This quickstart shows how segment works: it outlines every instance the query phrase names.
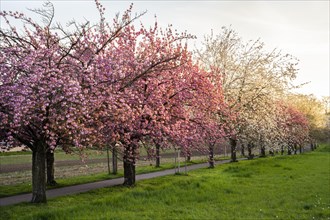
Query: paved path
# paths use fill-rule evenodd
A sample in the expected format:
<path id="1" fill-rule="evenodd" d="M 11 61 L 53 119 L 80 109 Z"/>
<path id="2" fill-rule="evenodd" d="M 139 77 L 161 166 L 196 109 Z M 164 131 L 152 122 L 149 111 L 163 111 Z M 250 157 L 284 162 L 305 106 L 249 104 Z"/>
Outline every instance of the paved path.
<path id="1" fill-rule="evenodd" d="M 119 185 L 121 185 L 124 181 L 124 177 L 119 178 L 101 181 L 84 184 L 54 189 L 47 190 L 46 194 L 48 199 L 57 197 L 62 196 L 69 195 L 86 192 L 91 190 Z M 23 202 L 29 202 L 32 197 L 32 193 L 27 193 L 29 194 L 24 194 L 13 196 L 8 197 L 0 198 L 0 206 L 4 206 L 16 204 Z M 141 180 L 148 179 L 174 174 L 178 169 L 169 169 L 167 170 L 136 175 L 136 181 Z M 198 164 L 190 165 L 186 167 L 187 172 L 196 169 L 208 167 L 209 163 L 202 163 Z M 215 163 L 220 164 L 229 163 L 231 160 L 222 160 Z M 185 171 L 184 164 L 181 164 L 180 172 L 184 173 Z M 236 160 L 245 160 L 248 158 L 239 158 Z M 303 151 L 306 152 L 310 150 Z M 299 154 L 299 151 L 296 153 Z"/>
<path id="2" fill-rule="evenodd" d="M 81 193 L 96 189 L 101 188 L 113 186 L 120 185 L 124 182 L 124 177 L 119 178 L 101 181 L 90 183 L 60 188 L 47 190 L 46 194 L 48 199 L 63 196 Z M 24 194 L 12 196 L 8 197 L 0 198 L 0 206 L 4 206 L 16 204 L 23 202 L 29 202 L 32 197 L 32 193 L 27 193 L 29 194 Z M 153 178 L 163 176 L 174 174 L 177 169 L 170 169 L 166 170 L 136 175 L 136 181 L 141 180 Z M 196 169 L 208 167 L 208 163 L 203 163 L 199 164 L 190 165 L 186 167 L 187 171 L 195 170 Z M 217 161 L 216 164 L 222 164 L 231 162 L 229 160 L 224 160 L 220 161 Z M 181 164 L 180 170 L 181 174 L 185 172 L 185 168 L 183 164 Z M 241 158 L 237 160 L 244 160 L 247 158 Z"/>

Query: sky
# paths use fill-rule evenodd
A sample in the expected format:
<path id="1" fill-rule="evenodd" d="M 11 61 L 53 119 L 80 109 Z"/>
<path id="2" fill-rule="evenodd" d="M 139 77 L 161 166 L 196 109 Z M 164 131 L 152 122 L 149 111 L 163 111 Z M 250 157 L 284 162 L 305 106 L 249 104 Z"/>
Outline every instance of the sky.
<path id="1" fill-rule="evenodd" d="M 165 27 L 170 24 L 179 31 L 185 31 L 198 37 L 189 43 L 192 49 L 200 47 L 205 35 L 209 35 L 212 29 L 214 34 L 218 34 L 223 26 L 232 27 L 244 41 L 255 40 L 259 39 L 264 42 L 267 50 L 278 49 L 284 54 L 290 54 L 299 59 L 299 72 L 294 84 L 308 83 L 301 88 L 293 91 L 298 93 L 313 94 L 317 97 L 330 96 L 329 59 L 329 9 L 329 0 L 317 1 L 309 0 L 299 1 L 295 0 L 289 1 L 280 0 L 274 1 L 241 1 L 237 0 L 231 1 L 150 1 L 121 1 L 99 0 L 106 7 L 106 17 L 110 19 L 118 12 L 123 12 L 133 2 L 133 12 L 139 13 L 147 10 L 146 14 L 135 24 L 139 25 L 140 20 L 145 26 L 152 25 L 155 21 L 155 14 L 159 26 Z M 96 23 L 99 17 L 95 6 L 94 1 L 70 1 L 58 0 L 53 2 L 55 9 L 55 21 L 64 24 L 73 19 L 82 22 L 86 20 Z M 44 1 L 30 1 L 0 0 L 0 10 L 24 12 L 34 18 L 28 8 L 40 8 Z"/>

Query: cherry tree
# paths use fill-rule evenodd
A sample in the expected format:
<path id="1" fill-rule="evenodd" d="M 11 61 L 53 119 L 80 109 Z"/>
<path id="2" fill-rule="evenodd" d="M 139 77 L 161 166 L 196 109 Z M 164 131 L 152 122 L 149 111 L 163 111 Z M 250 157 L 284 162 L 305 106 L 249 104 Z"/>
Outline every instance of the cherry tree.
<path id="1" fill-rule="evenodd" d="M 84 78 L 83 82 L 87 84 L 84 88 L 83 94 L 88 97 L 89 109 L 88 116 L 95 120 L 86 122 L 94 136 L 88 135 L 89 144 L 98 141 L 97 145 L 102 147 L 110 144 L 123 155 L 125 185 L 133 185 L 135 181 L 135 164 L 138 157 L 138 151 L 143 141 L 151 140 L 164 148 L 179 144 L 184 152 L 188 152 L 192 141 L 198 134 L 191 135 L 189 131 L 193 126 L 194 116 L 190 110 L 199 105 L 198 101 L 205 97 L 213 95 L 206 91 L 211 85 L 205 71 L 200 71 L 197 65 L 193 63 L 191 54 L 188 50 L 186 41 L 193 37 L 189 34 L 183 33 L 176 33 L 170 26 L 166 29 L 158 28 L 157 21 L 153 27 L 147 28 L 142 25 L 137 28 L 131 23 L 131 6 L 124 14 L 121 20 L 116 20 L 112 23 L 108 23 L 104 18 L 104 8 L 97 2 L 101 17 L 100 25 L 95 28 L 85 28 L 81 31 L 78 40 L 81 47 L 75 49 L 70 57 L 77 61 Z M 78 38 L 74 36 L 71 42 L 76 42 Z M 218 105 L 219 110 L 223 106 Z"/>
<path id="2" fill-rule="evenodd" d="M 315 96 L 311 95 L 295 94 L 289 94 L 285 97 L 285 101 L 295 107 L 298 111 L 303 113 L 307 117 L 309 126 L 309 134 L 312 144 L 315 144 L 315 141 L 323 141 L 327 140 L 327 136 L 329 136 L 329 129 L 327 128 L 326 103 L 324 103 L 320 100 L 318 100 Z"/>
<path id="3" fill-rule="evenodd" d="M 254 148 L 258 146 L 260 150 L 260 156 L 262 157 L 266 156 L 266 150 L 268 149 L 273 152 L 276 148 L 277 144 L 275 138 L 277 127 L 276 118 L 274 112 L 274 107 L 271 103 L 267 103 L 266 108 L 257 108 L 254 113 L 245 118 L 242 122 L 241 130 L 242 130 L 240 137 L 241 148 L 246 146 L 248 151 L 247 158 L 252 159 L 253 157 L 252 152 Z"/>
<path id="4" fill-rule="evenodd" d="M 204 48 L 200 50 L 198 58 L 200 59 L 204 68 L 211 70 L 219 75 L 219 80 L 222 84 L 225 98 L 232 112 L 237 114 L 236 124 L 232 124 L 232 129 L 236 132 L 229 139 L 231 146 L 231 151 L 232 161 L 236 161 L 236 146 L 242 135 L 244 136 L 245 128 L 250 127 L 257 129 L 255 126 L 248 126 L 250 115 L 259 114 L 263 111 L 267 111 L 271 108 L 266 105 L 269 101 L 280 97 L 290 86 L 290 81 L 295 78 L 297 72 L 296 65 L 296 61 L 291 55 L 282 55 L 279 51 L 275 49 L 269 52 L 265 50 L 265 46 L 260 40 L 243 42 L 236 32 L 230 28 L 223 28 L 221 33 L 215 36 L 212 34 L 205 38 Z"/>
<path id="5" fill-rule="evenodd" d="M 288 150 L 288 154 L 292 154 L 293 149 L 296 153 L 298 145 L 301 151 L 301 146 L 309 140 L 309 124 L 307 119 L 305 115 L 301 112 L 291 105 L 284 102 L 278 102 L 278 109 L 281 111 L 277 111 L 278 117 L 278 127 L 282 130 L 280 138 L 282 139 L 282 143 L 287 145 Z"/>
<path id="6" fill-rule="evenodd" d="M 204 106 L 206 100 L 213 95 L 212 85 L 209 80 L 206 72 L 199 69 L 197 65 L 193 63 L 191 54 L 187 49 L 185 41 L 192 36 L 184 34 L 174 34 L 170 27 L 166 30 L 159 29 L 156 23 L 153 27 L 148 29 L 141 27 L 137 32 L 133 26 L 126 27 L 124 33 L 118 41 L 116 47 L 125 57 L 125 62 L 115 62 L 121 67 L 117 69 L 126 71 L 119 75 L 114 70 L 115 79 L 105 80 L 103 84 L 112 83 L 105 86 L 107 93 L 115 94 L 110 97 L 118 97 L 114 100 L 105 98 L 108 107 L 99 115 L 107 121 L 103 124 L 104 130 L 103 134 L 108 136 L 112 142 L 120 142 L 120 151 L 123 155 L 125 185 L 133 185 L 135 181 L 135 166 L 141 142 L 154 142 L 158 147 L 169 148 L 173 146 L 180 146 L 182 151 L 187 154 L 196 146 L 192 144 L 199 137 L 199 133 L 192 133 L 196 124 L 197 115 L 192 112 L 198 107 L 206 112 L 210 105 Z M 114 59 L 111 54 L 107 54 L 102 62 L 108 63 Z M 218 105 L 219 111 L 226 106 Z M 113 134 L 109 136 L 109 131 Z"/>
<path id="7" fill-rule="evenodd" d="M 1 44 L 0 61 L 0 105 L 1 133 L 5 133 L 5 138 L 13 143 L 18 142 L 27 146 L 32 150 L 32 203 L 46 202 L 45 185 L 45 160 L 46 152 L 54 150 L 56 146 L 61 146 L 68 152 L 72 145 L 81 151 L 97 140 L 98 135 L 95 125 L 94 117 L 100 107 L 98 97 L 100 90 L 95 85 L 96 76 L 94 72 L 98 67 L 92 58 L 97 55 L 111 42 L 118 37 L 122 30 L 139 16 L 131 17 L 131 7 L 121 17 L 117 16 L 111 29 L 102 41 L 95 41 L 96 36 L 90 39 L 87 33 L 91 33 L 92 28 L 88 23 L 79 25 L 73 21 L 73 31 L 66 30 L 60 26 L 52 27 L 54 9 L 51 3 L 46 3 L 45 8 L 34 10 L 43 17 L 44 25 L 40 25 L 21 13 L 3 11 L 0 15 L 7 25 L 8 29 L 1 28 L 0 33 Z M 101 18 L 100 24 L 93 27 L 101 32 L 103 28 L 103 9 L 100 4 L 96 2 Z M 22 22 L 24 30 L 18 30 L 11 24 L 10 19 L 15 19 Z M 88 46 L 93 46 L 91 50 Z"/>

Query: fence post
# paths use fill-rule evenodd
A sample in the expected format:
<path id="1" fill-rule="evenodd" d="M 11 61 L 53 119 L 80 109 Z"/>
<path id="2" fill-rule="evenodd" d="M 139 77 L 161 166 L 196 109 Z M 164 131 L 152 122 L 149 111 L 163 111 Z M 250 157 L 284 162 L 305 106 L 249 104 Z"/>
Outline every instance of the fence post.
<path id="1" fill-rule="evenodd" d="M 107 145 L 107 150 L 106 148 L 107 152 L 107 158 L 108 172 L 109 176 L 111 174 L 110 167 L 110 162 L 109 149 L 109 145 Z"/>

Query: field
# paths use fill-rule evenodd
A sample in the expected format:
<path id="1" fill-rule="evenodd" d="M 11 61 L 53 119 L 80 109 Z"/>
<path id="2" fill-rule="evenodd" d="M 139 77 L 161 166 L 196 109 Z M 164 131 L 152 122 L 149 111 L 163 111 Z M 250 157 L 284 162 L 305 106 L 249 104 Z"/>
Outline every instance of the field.
<path id="1" fill-rule="evenodd" d="M 96 190 L 86 193 L 48 200 L 48 204 L 40 205 L 34 205 L 26 203 L 1 208 L 1 219 L 330 219 L 330 146 L 323 145 L 316 151 L 299 155 L 271 157 L 218 166 L 214 169 L 201 169 L 191 172 L 187 175 L 176 175 L 141 181 L 133 189 L 120 186 Z"/>
<path id="2" fill-rule="evenodd" d="M 62 151 L 58 151 L 55 155 L 55 176 L 58 184 L 55 186 L 48 186 L 49 189 L 55 188 L 59 188 L 74 185 L 122 177 L 123 175 L 123 165 L 120 159 L 118 161 L 118 172 L 116 175 L 108 174 L 108 169 L 106 155 L 106 151 L 88 150 L 87 153 L 89 154 L 88 159 L 83 163 L 78 155 L 67 155 Z M 32 176 L 31 169 L 31 152 L 8 152 L 0 154 L 0 198 L 13 195 L 25 193 L 29 193 L 32 191 L 31 180 Z M 154 160 L 148 160 L 144 159 L 146 152 L 141 152 L 141 158 L 137 162 L 137 174 L 160 171 L 166 169 L 170 169 L 175 167 L 175 155 L 174 151 L 168 150 L 161 153 L 161 166 L 156 169 Z M 196 163 L 207 162 L 207 156 L 199 155 L 191 156 L 191 161 L 186 163 L 187 165 Z M 214 158 L 217 160 L 228 159 L 228 157 L 218 155 Z M 180 161 L 182 167 L 185 164 L 183 156 Z M 5 171 L 9 168 L 15 171 L 7 172 Z M 110 164 L 111 162 L 111 154 L 110 156 Z"/>
<path id="3" fill-rule="evenodd" d="M 118 164 L 118 175 L 108 174 L 107 157 L 106 151 L 92 150 L 87 150 L 88 159 L 82 162 L 78 154 L 67 154 L 59 149 L 55 155 L 55 177 L 58 184 L 54 187 L 48 187 L 51 188 L 57 188 L 91 182 L 115 178 L 123 176 L 123 165 L 119 157 Z M 4 152 L 0 154 L 0 197 L 3 197 L 18 194 L 31 192 L 32 189 L 31 182 L 32 175 L 31 170 L 31 152 Z M 161 167 L 157 168 L 154 167 L 156 161 L 145 159 L 146 153 L 144 149 L 142 149 L 140 160 L 137 161 L 137 173 L 142 173 L 158 171 L 160 170 L 174 168 L 175 164 L 175 159 L 176 153 L 171 150 L 161 151 Z M 191 163 L 207 162 L 207 156 L 195 154 L 191 158 Z M 218 155 L 214 158 L 218 160 L 228 158 L 223 156 Z M 182 165 L 184 165 L 184 159 L 183 156 L 180 160 Z M 111 162 L 111 153 L 110 155 L 110 164 Z"/>

